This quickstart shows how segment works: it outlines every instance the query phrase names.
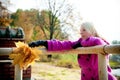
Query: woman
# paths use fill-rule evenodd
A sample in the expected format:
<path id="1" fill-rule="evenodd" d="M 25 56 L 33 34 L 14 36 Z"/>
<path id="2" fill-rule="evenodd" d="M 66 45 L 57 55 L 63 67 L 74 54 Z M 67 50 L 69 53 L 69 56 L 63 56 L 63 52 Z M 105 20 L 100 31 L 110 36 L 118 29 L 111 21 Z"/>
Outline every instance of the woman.
<path id="1" fill-rule="evenodd" d="M 48 51 L 54 51 L 69 50 L 74 48 L 74 49 L 78 47 L 87 47 L 91 46 L 102 45 L 109 44 L 109 43 L 100 37 L 99 36 L 96 30 L 95 29 L 93 24 L 89 22 L 86 22 L 82 24 L 80 29 L 80 33 L 81 37 L 80 39 L 74 42 L 70 41 L 66 41 L 52 40 L 43 41 L 39 40 L 41 41 L 36 41 L 29 44 L 30 47 L 33 47 L 43 45 L 47 48 Z M 89 54 L 89 53 L 87 54 L 78 54 L 78 62 L 81 69 L 81 80 L 99 80 L 98 67 L 98 55 L 93 53 L 94 54 Z M 111 69 L 109 65 L 109 59 L 107 54 L 106 57 L 106 58 L 108 62 L 107 61 L 108 76 L 108 80 L 117 80 L 111 73 Z"/>

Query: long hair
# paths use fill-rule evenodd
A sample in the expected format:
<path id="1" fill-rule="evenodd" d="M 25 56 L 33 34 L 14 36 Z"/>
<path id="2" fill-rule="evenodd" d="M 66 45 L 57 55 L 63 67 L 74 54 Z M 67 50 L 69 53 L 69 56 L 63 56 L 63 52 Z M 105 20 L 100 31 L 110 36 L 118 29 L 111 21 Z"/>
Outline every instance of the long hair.
<path id="1" fill-rule="evenodd" d="M 92 36 L 101 38 L 101 39 L 107 43 L 108 44 L 109 44 L 104 38 L 100 36 L 95 28 L 93 23 L 89 22 L 85 22 L 80 25 L 85 29 L 85 30 L 91 34 L 92 34 Z"/>
<path id="2" fill-rule="evenodd" d="M 85 29 L 85 30 L 91 34 L 92 34 L 92 36 L 96 37 L 100 37 L 100 36 L 94 26 L 93 23 L 89 22 L 84 22 L 84 24 L 83 22 L 81 26 Z"/>

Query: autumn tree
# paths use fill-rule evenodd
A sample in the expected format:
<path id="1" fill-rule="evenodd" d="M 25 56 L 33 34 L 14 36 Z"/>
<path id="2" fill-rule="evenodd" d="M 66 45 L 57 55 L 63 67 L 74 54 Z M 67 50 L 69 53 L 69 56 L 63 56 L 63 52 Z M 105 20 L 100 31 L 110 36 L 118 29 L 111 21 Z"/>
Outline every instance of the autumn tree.
<path id="1" fill-rule="evenodd" d="M 45 4 L 47 8 L 45 9 L 48 11 L 41 11 L 41 13 L 42 14 L 38 15 L 38 21 L 42 21 L 41 23 L 39 22 L 40 23 L 40 27 L 44 34 L 47 40 L 48 39 L 56 39 L 62 37 L 63 35 L 60 35 L 60 34 L 62 31 L 62 27 L 66 25 L 72 26 L 70 25 L 71 24 L 66 21 L 68 21 L 67 19 L 71 20 L 69 18 L 71 17 L 72 9 L 72 8 L 68 3 L 67 5 L 65 0 L 44 0 L 45 3 L 43 4 Z M 48 58 L 52 56 L 50 55 L 48 55 Z M 43 6 L 42 4 L 39 5 Z M 63 38 L 64 40 L 65 36 Z M 47 17 L 49 18 L 44 18 Z M 41 24 L 42 22 L 42 26 Z"/>
<path id="2" fill-rule="evenodd" d="M 57 20 L 55 20 L 53 25 L 53 23 L 50 23 L 50 19 L 49 16 L 50 12 L 46 10 L 42 10 L 38 16 L 37 19 L 38 17 L 38 22 L 39 26 L 43 32 L 44 34 L 44 39 L 54 39 L 52 38 L 59 39 L 65 39 L 66 37 L 64 33 L 63 34 L 60 28 L 60 20 L 55 16 L 53 17 Z"/>
<path id="3" fill-rule="evenodd" d="M 28 41 L 30 40 L 33 32 L 34 27 L 37 25 L 37 21 L 36 23 L 37 19 L 37 16 L 36 16 L 38 12 L 39 11 L 34 9 L 28 10 L 23 11 L 22 9 L 18 9 L 15 14 L 14 12 L 11 16 L 12 20 L 13 18 L 13 23 L 12 21 L 11 25 L 19 27 L 22 27 L 25 33 L 25 40 Z"/>
<path id="4" fill-rule="evenodd" d="M 46 0 L 43 2 L 47 2 L 43 4 L 47 5 L 45 6 L 47 7 L 46 10 L 42 10 L 40 14 L 38 16 L 39 19 L 37 20 L 42 22 L 38 22 L 40 23 L 40 26 L 47 40 L 48 39 L 55 39 L 53 38 L 57 39 L 63 36 L 64 35 L 59 34 L 62 32 L 61 28 L 66 25 L 72 26 L 71 25 L 71 24 L 66 21 L 71 17 L 72 11 L 72 7 L 68 4 L 67 4 L 65 0 L 59 0 L 61 1 L 55 0 Z M 42 4 L 39 5 L 43 6 Z M 62 37 L 64 38 L 67 36 Z"/>
<path id="5" fill-rule="evenodd" d="M 14 20 L 12 24 L 16 26 L 24 27 L 23 28 L 25 32 L 26 38 L 28 41 L 31 37 L 32 33 L 29 32 L 33 32 L 33 36 L 32 38 L 35 40 L 36 40 L 36 37 L 39 30 L 38 31 L 38 26 L 40 26 L 40 30 L 42 30 L 41 34 L 40 32 L 40 37 L 41 35 L 45 37 L 45 39 L 55 39 L 53 38 L 58 39 L 59 37 L 59 39 L 63 38 L 62 39 L 66 38 L 67 34 L 66 35 L 63 29 L 62 31 L 62 27 L 67 26 L 72 26 L 72 24 L 66 21 L 70 20 L 68 21 L 70 21 L 71 16 L 72 18 L 72 9 L 70 5 L 66 4 L 65 0 L 61 1 L 51 0 L 46 0 L 48 1 L 46 5 L 47 7 L 48 5 L 48 8 L 39 12 L 38 10 L 32 9 L 30 11 L 28 10 L 24 11 L 20 9 L 16 10 L 18 11 L 12 15 L 12 17 Z M 42 38 L 41 38 L 39 39 L 44 39 Z M 41 3 L 40 5 L 42 5 Z M 36 31 L 33 31 L 34 30 Z M 61 33 L 62 32 L 64 33 Z M 29 33 L 29 36 L 28 35 Z"/>
<path id="6" fill-rule="evenodd" d="M 22 28 L 24 29 L 25 35 L 25 39 L 26 41 L 30 41 L 42 39 L 49 39 L 48 37 L 49 33 L 49 29 L 48 24 L 49 26 L 49 20 L 48 11 L 42 10 L 44 11 L 39 12 L 38 10 L 33 9 L 29 10 L 25 10 L 25 11 L 21 9 L 18 9 L 16 12 L 11 15 L 11 17 L 13 20 L 14 21 L 10 24 L 13 26 L 23 27 Z M 65 33 L 61 33 L 61 29 L 58 29 L 59 28 L 61 27 L 58 27 L 57 29 L 57 34 L 55 38 L 63 38 L 63 34 Z M 59 24 L 59 20 L 56 21 L 57 25 L 59 25 L 58 22 Z"/>

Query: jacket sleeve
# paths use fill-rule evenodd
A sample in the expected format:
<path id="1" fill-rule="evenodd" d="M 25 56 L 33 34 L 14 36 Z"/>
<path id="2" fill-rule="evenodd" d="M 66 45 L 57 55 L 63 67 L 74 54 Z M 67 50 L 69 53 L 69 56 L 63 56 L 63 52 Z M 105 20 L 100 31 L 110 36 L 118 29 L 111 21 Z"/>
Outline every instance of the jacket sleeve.
<path id="1" fill-rule="evenodd" d="M 77 41 L 72 41 L 74 42 L 70 41 L 66 41 L 68 40 L 65 41 L 53 40 L 47 40 L 48 46 L 48 51 L 55 51 L 68 50 L 73 49 L 73 47 L 77 42 L 78 44 L 79 40 Z"/>

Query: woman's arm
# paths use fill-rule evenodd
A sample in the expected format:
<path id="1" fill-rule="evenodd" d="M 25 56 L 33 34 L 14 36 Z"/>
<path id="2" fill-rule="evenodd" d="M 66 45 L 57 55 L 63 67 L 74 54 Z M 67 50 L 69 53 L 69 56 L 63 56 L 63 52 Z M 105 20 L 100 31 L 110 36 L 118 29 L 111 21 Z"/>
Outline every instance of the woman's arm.
<path id="1" fill-rule="evenodd" d="M 48 51 L 58 51 L 65 50 L 74 49 L 78 47 L 81 47 L 80 40 L 72 42 L 73 41 L 67 41 L 66 39 L 66 41 L 52 40 L 47 40 L 48 46 Z"/>

